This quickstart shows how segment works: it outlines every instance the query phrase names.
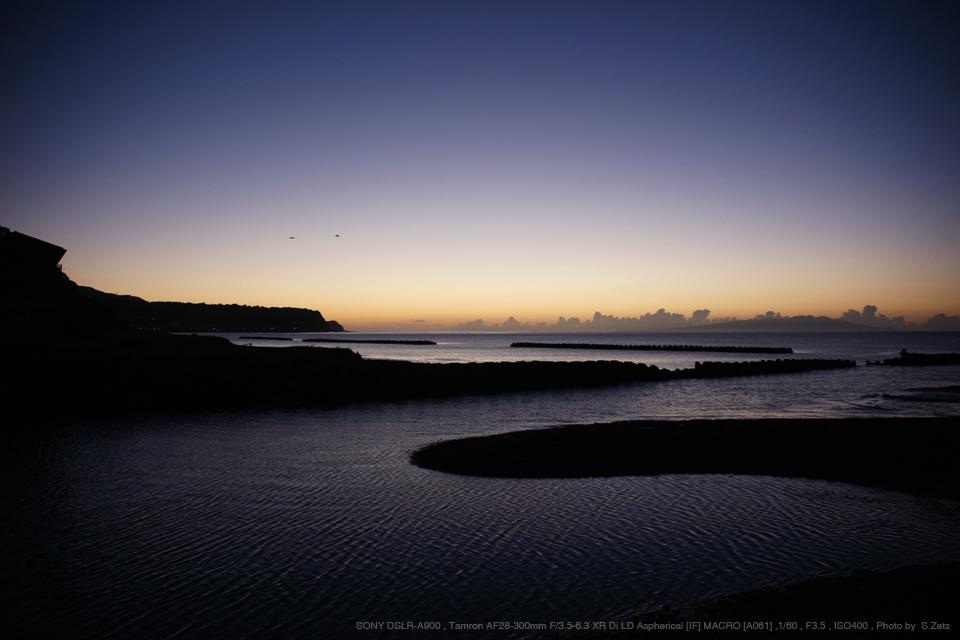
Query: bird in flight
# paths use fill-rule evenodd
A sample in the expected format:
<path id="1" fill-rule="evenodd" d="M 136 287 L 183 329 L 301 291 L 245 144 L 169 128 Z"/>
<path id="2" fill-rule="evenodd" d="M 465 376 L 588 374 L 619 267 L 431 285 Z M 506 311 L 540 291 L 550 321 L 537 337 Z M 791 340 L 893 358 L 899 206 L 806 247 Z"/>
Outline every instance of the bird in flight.
<path id="1" fill-rule="evenodd" d="M 289 239 L 295 239 L 295 237 L 291 236 L 290 235 Z"/>

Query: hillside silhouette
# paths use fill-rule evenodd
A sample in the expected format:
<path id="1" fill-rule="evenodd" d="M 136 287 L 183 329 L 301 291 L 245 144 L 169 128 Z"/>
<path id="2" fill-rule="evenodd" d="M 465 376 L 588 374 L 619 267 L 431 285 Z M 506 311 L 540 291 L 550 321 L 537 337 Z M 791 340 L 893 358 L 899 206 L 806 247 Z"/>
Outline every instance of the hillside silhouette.
<path id="1" fill-rule="evenodd" d="M 0 338 L 8 371 L 13 372 L 12 381 L 0 387 L 4 436 L 30 432 L 45 424 L 66 422 L 86 415 L 151 413 L 155 412 L 336 405 L 358 402 L 606 386 L 634 382 L 781 374 L 856 366 L 853 361 L 792 359 L 698 364 L 692 369 L 671 371 L 638 363 L 616 361 L 465 363 L 436 364 L 367 360 L 348 348 L 300 347 L 277 348 L 241 346 L 219 336 L 179 335 L 158 329 L 171 326 L 180 332 L 240 329 L 249 331 L 308 330 L 307 321 L 326 322 L 318 312 L 223 305 L 195 305 L 180 303 L 150 303 L 131 297 L 86 294 L 62 272 L 59 262 L 66 250 L 44 241 L 3 229 L 0 247 L 0 284 L 3 294 L 0 318 L 4 331 Z M 136 326 L 124 314 L 145 317 L 157 310 L 150 323 Z M 280 325 L 279 318 L 296 324 Z"/>
<path id="2" fill-rule="evenodd" d="M 92 340 L 120 334 L 130 328 L 120 318 L 115 309 L 104 303 L 85 296 L 78 285 L 68 278 L 58 263 L 67 250 L 51 243 L 0 227 L 0 330 L 8 343 L 26 344 L 34 340 L 59 343 L 65 341 Z"/>
<path id="3" fill-rule="evenodd" d="M 80 287 L 81 291 L 90 298 L 105 302 L 115 309 L 121 319 L 138 329 L 176 333 L 241 332 L 343 332 L 344 328 L 337 321 L 327 321 L 319 311 L 301 308 L 249 306 L 245 305 L 172 302 L 149 302 L 136 296 L 105 293 L 90 287 Z"/>

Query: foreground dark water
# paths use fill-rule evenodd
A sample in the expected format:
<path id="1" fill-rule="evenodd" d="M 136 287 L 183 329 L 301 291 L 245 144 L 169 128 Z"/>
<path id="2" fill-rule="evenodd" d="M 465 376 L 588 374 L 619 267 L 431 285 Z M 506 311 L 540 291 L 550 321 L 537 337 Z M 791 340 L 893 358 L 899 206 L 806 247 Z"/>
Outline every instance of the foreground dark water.
<path id="1" fill-rule="evenodd" d="M 409 452 L 439 439 L 561 424 L 642 418 L 933 415 L 960 415 L 949 386 L 960 384 L 958 367 L 859 369 L 727 380 L 680 381 L 597 390 L 382 404 L 300 412 L 217 413 L 71 425 L 3 455 L 0 537 L 4 626 L 15 636 L 48 633 L 62 637 L 422 637 L 470 633 L 395 631 L 386 623 L 511 623 L 495 637 L 529 636 L 551 621 L 603 621 L 667 603 L 679 605 L 717 594 L 859 568 L 883 568 L 960 559 L 960 504 L 865 488 L 810 480 L 722 476 L 676 476 L 572 480 L 512 480 L 457 477 L 410 466 Z"/>

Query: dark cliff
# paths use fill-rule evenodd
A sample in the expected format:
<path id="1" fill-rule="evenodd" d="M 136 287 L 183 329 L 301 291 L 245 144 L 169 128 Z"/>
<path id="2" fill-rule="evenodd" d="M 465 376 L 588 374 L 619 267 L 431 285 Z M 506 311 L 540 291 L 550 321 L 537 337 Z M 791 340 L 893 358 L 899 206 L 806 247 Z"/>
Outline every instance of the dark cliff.
<path id="1" fill-rule="evenodd" d="M 343 332 L 343 328 L 338 322 L 325 320 L 319 311 L 300 308 L 172 302 L 149 302 L 138 297 L 105 293 L 89 287 L 80 287 L 81 291 L 90 298 L 103 301 L 113 307 L 124 321 L 139 329 L 168 332 L 194 333 L 199 332 Z"/>
<path id="2" fill-rule="evenodd" d="M 0 227 L 0 329 L 7 347 L 12 343 L 25 345 L 35 339 L 55 341 L 98 338 L 124 331 L 128 327 L 109 305 L 82 295 L 80 288 L 65 275 L 59 263 L 66 250 L 53 244 Z"/>

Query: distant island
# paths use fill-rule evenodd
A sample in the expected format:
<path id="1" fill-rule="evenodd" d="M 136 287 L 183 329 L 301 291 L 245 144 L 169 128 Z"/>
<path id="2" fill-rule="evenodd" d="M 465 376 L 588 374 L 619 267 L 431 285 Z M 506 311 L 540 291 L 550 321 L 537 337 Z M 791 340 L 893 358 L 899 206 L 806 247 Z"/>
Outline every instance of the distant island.
<path id="1" fill-rule="evenodd" d="M 325 319 L 319 311 L 300 308 L 173 302 L 149 302 L 138 297 L 105 293 L 86 286 L 79 286 L 80 292 L 92 299 L 103 301 L 116 310 L 121 320 L 138 329 L 176 333 L 198 333 L 272 332 L 281 333 L 304 332 L 343 332 L 344 328 L 338 322 Z"/>

